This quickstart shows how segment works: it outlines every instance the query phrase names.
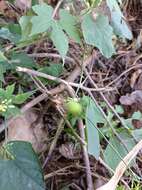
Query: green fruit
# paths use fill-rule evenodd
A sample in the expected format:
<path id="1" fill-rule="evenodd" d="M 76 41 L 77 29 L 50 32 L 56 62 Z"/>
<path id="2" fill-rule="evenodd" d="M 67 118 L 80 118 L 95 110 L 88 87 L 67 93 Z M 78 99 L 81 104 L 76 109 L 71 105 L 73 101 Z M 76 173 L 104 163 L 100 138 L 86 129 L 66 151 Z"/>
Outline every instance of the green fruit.
<path id="1" fill-rule="evenodd" d="M 66 108 L 68 113 L 74 115 L 72 116 L 77 116 L 81 115 L 82 111 L 82 107 L 80 103 L 74 100 L 70 100 L 70 101 L 66 103 Z"/>

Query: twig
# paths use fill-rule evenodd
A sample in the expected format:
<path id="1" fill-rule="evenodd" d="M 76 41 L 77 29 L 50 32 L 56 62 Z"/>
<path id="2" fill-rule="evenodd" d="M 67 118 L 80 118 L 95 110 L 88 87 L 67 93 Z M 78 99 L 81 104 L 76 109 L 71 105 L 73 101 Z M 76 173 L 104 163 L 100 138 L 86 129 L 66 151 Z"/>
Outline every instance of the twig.
<path id="1" fill-rule="evenodd" d="M 52 154 L 54 150 L 57 143 L 57 141 L 61 133 L 64 128 L 64 119 L 61 119 L 57 130 L 54 138 L 52 142 L 47 156 L 42 167 L 43 168 L 44 168 L 51 157 Z"/>
<path id="2" fill-rule="evenodd" d="M 45 175 L 44 178 L 46 180 L 56 175 L 58 175 L 58 173 L 63 172 L 64 172 L 68 169 L 72 168 L 76 168 L 76 165 L 70 165 L 68 166 L 67 166 L 58 170 L 54 171 L 51 173 Z"/>
<path id="3" fill-rule="evenodd" d="M 81 84 L 70 82 L 67 81 L 60 78 L 49 75 L 38 71 L 33 70 L 26 68 L 21 67 L 17 67 L 16 71 L 17 69 L 17 71 L 26 73 L 30 75 L 35 76 L 46 78 L 46 79 L 51 80 L 56 82 L 65 84 L 69 89 L 71 85 L 72 86 L 77 88 L 81 88 L 82 90 L 89 91 L 110 91 L 115 89 L 106 89 L 105 87 L 103 88 L 96 88 L 98 89 L 93 88 L 89 88 L 85 87 Z"/>
<path id="4" fill-rule="evenodd" d="M 23 112 L 27 111 L 29 109 L 34 106 L 38 103 L 42 101 L 49 96 L 45 93 L 44 93 L 40 95 L 28 103 L 24 106 L 23 107 L 21 110 Z M 79 75 L 81 70 L 79 66 L 76 66 L 69 76 L 67 77 L 66 81 L 69 82 L 73 82 Z M 50 95 L 53 96 L 60 93 L 65 90 L 66 90 L 66 85 L 62 84 L 58 85 L 58 86 L 54 88 L 49 91 Z M 90 59 L 87 59 L 85 62 L 86 66 L 89 63 Z"/>
<path id="5" fill-rule="evenodd" d="M 21 112 L 22 113 L 23 113 L 37 104 L 47 98 L 48 98 L 49 94 L 48 96 L 46 92 L 42 94 L 37 97 L 22 107 Z M 67 78 L 66 81 L 69 82 L 73 82 L 80 74 L 81 70 L 80 66 L 76 65 L 74 69 L 71 73 Z M 53 96 L 60 93 L 65 90 L 66 90 L 66 85 L 62 84 L 59 85 L 53 89 L 52 88 L 49 92 L 51 96 Z M 84 67 L 90 63 L 91 59 L 91 57 L 90 57 L 86 59 L 83 64 L 84 66 Z M 1 124 L 0 127 L 0 134 L 5 128 L 4 124 Z M 7 122 L 7 126 L 12 122 L 14 118 L 12 118 L 6 121 Z"/>
<path id="6" fill-rule="evenodd" d="M 105 181 L 108 182 L 109 180 L 109 179 L 102 176 L 98 174 L 93 172 L 94 167 L 91 167 L 91 172 L 92 176 L 99 178 L 101 178 Z M 76 168 L 84 170 L 85 168 L 86 170 L 86 167 L 81 165 L 78 163 L 77 162 Z"/>
<path id="7" fill-rule="evenodd" d="M 137 68 L 141 68 L 142 66 L 142 64 L 138 64 L 140 65 L 135 65 L 126 70 L 122 73 L 115 79 L 106 86 L 107 87 L 108 87 L 115 83 L 123 76 L 132 70 L 133 70 Z"/>
<path id="8" fill-rule="evenodd" d="M 29 57 L 40 58 L 48 57 L 49 58 L 57 58 L 62 59 L 62 58 L 59 54 L 49 53 L 31 53 L 33 54 L 28 54 Z M 65 60 L 74 64 L 75 62 L 74 63 L 74 59 L 71 58 L 67 56 L 66 55 Z"/>
<path id="9" fill-rule="evenodd" d="M 35 84 L 42 93 L 46 92 L 48 95 L 49 93 L 48 91 L 47 88 L 42 85 L 40 80 L 36 77 L 33 77 L 31 74 L 31 78 Z"/>
<path id="10" fill-rule="evenodd" d="M 89 158 L 86 145 L 82 145 L 83 152 L 83 156 L 86 168 L 87 180 L 87 187 L 88 185 L 87 190 L 91 190 L 95 189 L 93 187 L 93 183 L 91 173 Z M 80 133 L 81 138 L 85 140 L 84 128 L 82 120 L 80 119 L 78 122 L 78 126 Z"/>
<path id="11" fill-rule="evenodd" d="M 123 161 L 120 162 L 117 167 L 113 176 L 108 183 L 101 187 L 96 190 L 109 190 L 107 189 L 115 190 L 122 176 L 126 170 L 131 161 L 133 160 L 138 153 L 142 148 L 142 139 L 140 142 L 136 144 L 130 152 L 124 157 Z"/>
<path id="12" fill-rule="evenodd" d="M 109 171 L 114 174 L 116 172 L 108 166 L 102 159 L 103 158 L 99 157 L 99 162 Z M 120 179 L 123 184 L 124 184 L 127 189 L 127 190 L 131 190 L 127 183 L 122 179 Z M 108 179 L 108 181 L 109 181 L 109 180 Z"/>
<path id="13" fill-rule="evenodd" d="M 21 108 L 21 113 L 24 113 L 25 112 L 40 102 L 47 98 L 48 98 L 49 95 L 46 92 L 42 94 L 37 97 L 25 105 Z M 72 72 L 67 78 L 66 81 L 73 81 L 77 78 L 75 77 L 78 77 L 80 73 L 80 69 L 81 70 L 79 66 L 76 66 Z M 49 92 L 51 96 L 53 96 L 60 93 L 66 89 L 66 85 L 62 84 L 59 85 L 53 89 L 52 88 Z M 0 133 L 5 129 L 5 125 L 3 124 L 1 124 L 0 127 Z M 7 126 L 14 120 L 12 119 L 16 119 L 14 118 L 16 117 L 12 118 L 6 121 L 7 122 Z M 89 60 L 86 60 L 86 64 L 87 64 Z"/>
<path id="14" fill-rule="evenodd" d="M 57 4 L 53 12 L 52 17 L 54 19 L 63 1 L 64 0 L 60 0 Z"/>

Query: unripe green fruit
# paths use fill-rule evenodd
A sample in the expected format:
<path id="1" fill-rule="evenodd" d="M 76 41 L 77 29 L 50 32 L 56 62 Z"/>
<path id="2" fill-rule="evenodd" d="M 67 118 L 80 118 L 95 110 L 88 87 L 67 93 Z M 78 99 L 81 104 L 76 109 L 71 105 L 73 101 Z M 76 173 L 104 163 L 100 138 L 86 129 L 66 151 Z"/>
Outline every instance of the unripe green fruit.
<path id="1" fill-rule="evenodd" d="M 66 103 L 66 108 L 68 113 L 74 115 L 72 116 L 77 116 L 81 115 L 82 111 L 82 107 L 80 103 L 74 100 L 70 100 L 70 101 Z"/>

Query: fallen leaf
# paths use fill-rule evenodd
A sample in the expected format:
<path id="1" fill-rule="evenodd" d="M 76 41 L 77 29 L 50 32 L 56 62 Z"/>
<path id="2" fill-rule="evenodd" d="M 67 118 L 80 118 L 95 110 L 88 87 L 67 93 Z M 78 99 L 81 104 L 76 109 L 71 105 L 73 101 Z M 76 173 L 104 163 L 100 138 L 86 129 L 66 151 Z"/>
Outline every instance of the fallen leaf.
<path id="1" fill-rule="evenodd" d="M 57 4 L 58 0 L 48 0 L 48 4 L 53 5 L 51 6 L 55 6 Z"/>
<path id="2" fill-rule="evenodd" d="M 135 90 L 142 90 L 142 73 L 140 73 L 136 83 L 134 87 Z"/>
<path id="3" fill-rule="evenodd" d="M 0 3 L 0 12 L 2 12 L 2 14 L 4 10 L 7 9 L 7 5 L 5 1 L 3 0 L 1 0 Z"/>
<path id="4" fill-rule="evenodd" d="M 142 70 L 140 69 L 139 69 L 133 73 L 131 78 L 130 81 L 130 85 L 132 89 L 133 89 L 136 84 L 139 77 L 142 72 Z"/>
<path id="5" fill-rule="evenodd" d="M 133 120 L 132 123 L 134 127 L 134 128 L 138 129 L 142 128 L 142 120 Z"/>
<path id="6" fill-rule="evenodd" d="M 59 151 L 62 156 L 68 159 L 73 159 L 74 157 L 74 144 L 72 143 L 65 143 L 67 144 L 63 144 L 59 147 Z"/>
<path id="7" fill-rule="evenodd" d="M 38 116 L 33 110 L 28 110 L 28 111 L 12 120 L 8 126 L 8 140 L 10 141 L 15 140 L 26 141 L 30 142 L 33 146 L 34 150 L 39 153 L 45 150 L 46 148 L 47 133 L 43 130 L 43 124 L 42 122 L 36 123 L 34 127 L 31 126 L 33 122 L 35 122 Z"/>
<path id="8" fill-rule="evenodd" d="M 4 17 L 9 18 L 15 20 L 16 20 L 16 19 L 18 16 L 16 11 L 10 6 L 9 7 L 9 3 L 7 1 L 1 0 L 0 1 L 0 14 L 4 15 Z"/>
<path id="9" fill-rule="evenodd" d="M 16 0 L 15 3 L 16 7 L 17 7 L 22 10 L 25 11 L 30 8 L 31 8 L 31 0 Z"/>
<path id="10" fill-rule="evenodd" d="M 131 106 L 133 104 L 137 104 L 142 105 L 142 90 L 137 90 L 135 91 L 130 94 L 124 95 L 126 96 L 121 96 L 119 100 L 122 105 L 126 105 Z"/>

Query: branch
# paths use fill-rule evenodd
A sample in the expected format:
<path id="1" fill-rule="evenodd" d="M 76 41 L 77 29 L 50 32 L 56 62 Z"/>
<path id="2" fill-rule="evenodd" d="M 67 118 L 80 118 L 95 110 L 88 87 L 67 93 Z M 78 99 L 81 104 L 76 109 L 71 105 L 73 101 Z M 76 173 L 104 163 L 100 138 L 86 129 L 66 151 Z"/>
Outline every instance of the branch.
<path id="1" fill-rule="evenodd" d="M 110 190 L 115 190 L 120 180 L 127 168 L 130 163 L 135 157 L 142 148 L 142 139 L 140 142 L 136 144 L 133 148 L 124 158 L 118 165 L 113 176 L 108 183 L 107 183 L 103 186 L 97 189 L 98 190 L 107 190 L 112 189 Z"/>
<path id="2" fill-rule="evenodd" d="M 108 89 L 104 88 L 106 87 L 102 88 L 88 88 L 84 86 L 81 84 L 70 82 L 67 81 L 60 78 L 49 75 L 38 71 L 33 70 L 26 68 L 21 67 L 17 67 L 16 71 L 17 69 L 17 71 L 26 73 L 30 75 L 40 77 L 45 78 L 49 80 L 54 81 L 60 83 L 64 83 L 62 84 L 66 85 L 69 89 L 70 87 L 71 86 L 82 89 L 82 90 L 89 91 L 108 91 L 115 90 L 110 88 Z"/>
<path id="3" fill-rule="evenodd" d="M 94 188 L 93 189 L 93 184 L 91 172 L 89 158 L 86 145 L 83 145 L 82 143 L 83 155 L 84 161 L 86 168 L 87 185 L 87 187 L 88 185 L 87 190 L 93 190 Z M 83 123 L 81 119 L 78 121 L 78 126 L 80 133 L 81 138 L 85 141 L 85 136 Z"/>
<path id="4" fill-rule="evenodd" d="M 43 57 L 51 58 L 55 58 L 62 59 L 61 55 L 53 53 L 31 53 L 33 54 L 28 54 L 29 57 L 40 58 L 45 58 Z M 67 56 L 65 57 L 65 61 L 66 61 L 70 62 L 74 64 L 74 62 L 75 64 L 74 59 L 71 58 Z"/>

